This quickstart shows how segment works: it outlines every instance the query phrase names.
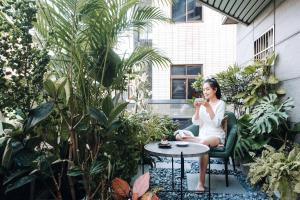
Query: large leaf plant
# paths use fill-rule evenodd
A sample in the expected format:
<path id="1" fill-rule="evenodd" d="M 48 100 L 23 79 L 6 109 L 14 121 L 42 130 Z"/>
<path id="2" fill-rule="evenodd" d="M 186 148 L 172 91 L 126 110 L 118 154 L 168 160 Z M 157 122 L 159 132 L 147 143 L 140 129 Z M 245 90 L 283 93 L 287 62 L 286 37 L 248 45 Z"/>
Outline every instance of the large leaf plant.
<path id="1" fill-rule="evenodd" d="M 248 175 L 248 179 L 250 180 L 251 184 L 258 185 L 262 186 L 262 190 L 266 192 L 270 196 L 274 196 L 278 192 L 281 200 L 296 200 L 300 192 L 300 152 L 299 147 L 295 147 L 288 153 L 282 148 L 277 150 L 270 146 L 266 146 L 265 150 L 263 150 L 261 157 L 255 158 L 255 162 L 250 163 L 250 170 Z"/>
<path id="2" fill-rule="evenodd" d="M 150 47 L 136 47 L 128 57 L 118 55 L 115 51 L 119 36 L 126 32 L 137 31 L 149 27 L 152 23 L 169 21 L 158 8 L 148 6 L 139 7 L 140 0 L 38 0 L 39 11 L 37 17 L 36 30 L 36 37 L 40 39 L 41 45 L 48 44 L 51 57 L 49 77 L 45 82 L 47 100 L 55 103 L 55 112 L 60 122 L 56 125 L 61 144 L 66 143 L 69 147 L 68 155 L 61 158 L 68 159 L 68 180 L 71 192 L 71 199 L 76 199 L 76 191 L 75 184 L 78 179 L 87 199 L 101 198 L 106 200 L 110 196 L 108 188 L 109 181 L 113 178 L 116 164 L 109 152 L 113 152 L 112 147 L 117 129 L 122 123 L 118 117 L 128 104 L 118 102 L 118 93 L 126 89 L 129 74 L 135 66 L 144 66 L 149 64 L 166 65 L 170 60 L 160 55 L 159 51 Z M 127 165 L 128 161 L 120 161 L 123 165 Z"/>

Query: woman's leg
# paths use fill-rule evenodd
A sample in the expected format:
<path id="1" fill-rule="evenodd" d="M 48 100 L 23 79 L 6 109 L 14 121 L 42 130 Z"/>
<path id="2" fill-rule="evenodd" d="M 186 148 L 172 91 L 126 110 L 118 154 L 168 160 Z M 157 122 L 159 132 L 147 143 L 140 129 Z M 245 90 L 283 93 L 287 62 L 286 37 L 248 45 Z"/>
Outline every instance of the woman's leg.
<path id="1" fill-rule="evenodd" d="M 204 155 L 200 157 L 200 158 L 199 181 L 198 185 L 197 186 L 196 190 L 203 191 L 204 191 L 204 187 L 205 181 L 206 171 L 208 163 L 208 158 L 209 158 L 207 154 Z M 203 139 L 202 139 L 200 143 L 211 147 L 217 146 L 220 142 L 220 139 L 218 137 L 214 136 L 210 136 Z"/>

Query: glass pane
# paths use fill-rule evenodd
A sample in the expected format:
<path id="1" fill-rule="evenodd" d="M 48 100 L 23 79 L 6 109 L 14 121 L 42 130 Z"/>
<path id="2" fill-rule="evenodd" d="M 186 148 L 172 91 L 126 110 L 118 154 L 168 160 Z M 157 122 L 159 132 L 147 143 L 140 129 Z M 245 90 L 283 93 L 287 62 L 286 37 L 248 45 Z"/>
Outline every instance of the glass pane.
<path id="1" fill-rule="evenodd" d="M 186 80 L 184 79 L 173 79 L 172 82 L 172 99 L 186 99 L 186 93 L 185 84 Z"/>
<path id="2" fill-rule="evenodd" d="M 186 75 L 186 70 L 185 66 L 180 66 L 182 65 L 178 66 L 180 65 L 176 66 L 172 66 L 171 69 L 171 75 Z"/>
<path id="3" fill-rule="evenodd" d="M 199 97 L 199 92 L 195 92 L 197 91 L 193 88 L 192 87 L 193 82 L 195 82 L 195 79 L 189 79 L 188 82 L 188 99 L 192 99 L 192 97 Z"/>
<path id="4" fill-rule="evenodd" d="M 172 17 L 173 21 L 178 22 L 185 22 L 186 20 L 186 1 L 184 0 L 174 0 L 174 2 L 172 6 Z"/>
<path id="5" fill-rule="evenodd" d="M 195 0 L 187 0 L 187 20 L 189 21 L 193 21 L 202 20 L 202 7 L 199 1 Z"/>
<path id="6" fill-rule="evenodd" d="M 187 66 L 187 75 L 196 75 L 201 74 L 201 66 Z"/>

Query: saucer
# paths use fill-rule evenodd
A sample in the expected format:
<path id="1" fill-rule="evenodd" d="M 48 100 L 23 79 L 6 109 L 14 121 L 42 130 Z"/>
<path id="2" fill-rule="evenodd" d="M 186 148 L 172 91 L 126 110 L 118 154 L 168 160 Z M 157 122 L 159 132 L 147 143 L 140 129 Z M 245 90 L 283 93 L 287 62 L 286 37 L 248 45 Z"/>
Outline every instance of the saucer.
<path id="1" fill-rule="evenodd" d="M 187 142 L 176 142 L 176 146 L 183 147 L 185 147 L 189 145 L 189 143 Z"/>

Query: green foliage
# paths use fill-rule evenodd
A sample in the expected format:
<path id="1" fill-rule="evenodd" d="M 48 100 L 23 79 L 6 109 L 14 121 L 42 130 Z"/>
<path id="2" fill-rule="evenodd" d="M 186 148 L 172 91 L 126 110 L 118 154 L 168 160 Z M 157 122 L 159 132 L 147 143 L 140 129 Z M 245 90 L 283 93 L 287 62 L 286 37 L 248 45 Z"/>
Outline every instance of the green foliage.
<path id="1" fill-rule="evenodd" d="M 294 149 L 288 153 L 284 152 L 282 148 L 277 151 L 272 146 L 266 146 L 266 149 L 262 153 L 261 157 L 255 158 L 255 162 L 250 164 L 250 170 L 248 176 L 251 184 L 257 184 L 262 185 L 262 190 L 266 192 L 270 196 L 274 195 L 275 192 L 278 191 L 280 195 L 280 199 L 286 200 L 290 200 L 297 199 L 297 193 L 300 193 L 299 187 L 300 177 L 300 151 L 299 147 L 294 147 Z"/>
<path id="2" fill-rule="evenodd" d="M 289 98 L 282 102 L 278 99 L 276 94 L 269 94 L 269 96 L 264 97 L 260 102 L 258 105 L 256 105 L 251 113 L 251 123 L 254 125 L 250 128 L 252 128 L 252 132 L 255 132 L 259 134 L 267 134 L 272 132 L 272 131 L 277 129 L 279 125 L 286 123 L 288 116 L 287 112 L 294 108 L 294 104 L 293 99 Z"/>
<path id="3" fill-rule="evenodd" d="M 237 108 L 242 104 L 241 100 L 237 97 L 238 94 L 244 91 L 245 87 L 248 85 L 252 78 L 252 77 L 249 73 L 246 77 L 244 73 L 242 73 L 243 69 L 236 65 L 232 65 L 234 66 L 229 66 L 229 68 L 225 71 L 216 74 L 216 79 L 217 79 L 221 89 L 222 94 L 224 97 L 226 102 L 235 106 L 235 109 L 239 109 Z"/>
<path id="4" fill-rule="evenodd" d="M 238 137 L 237 142 L 235 148 L 235 156 L 240 157 L 238 158 L 243 158 L 244 161 L 249 159 L 250 161 L 251 159 L 251 155 L 250 157 L 251 152 L 256 152 L 263 148 L 263 146 L 269 142 L 270 138 L 263 135 L 256 134 L 256 133 L 252 131 L 252 124 L 250 123 L 251 119 L 251 115 L 246 114 L 244 115 L 238 119 Z"/>
<path id="5" fill-rule="evenodd" d="M 275 64 L 277 57 L 275 53 L 263 60 L 255 61 L 254 63 L 244 67 L 243 68 L 236 65 L 230 67 L 225 71 L 216 74 L 216 77 L 220 85 L 222 93 L 227 103 L 233 105 L 235 111 L 239 117 L 238 130 L 238 137 L 235 149 L 235 155 L 244 159 L 251 159 L 250 153 L 259 153 L 264 145 L 268 143 L 273 143 L 274 146 L 284 145 L 292 137 L 293 133 L 287 124 L 288 114 L 287 112 L 293 108 L 293 102 L 291 99 L 283 100 L 281 97 L 285 94 L 285 90 L 280 87 L 280 82 L 273 74 L 271 69 Z"/>
<path id="6" fill-rule="evenodd" d="M 56 157 L 50 150 L 50 148 L 48 148 L 44 145 L 45 143 L 41 137 L 27 137 L 21 132 L 15 130 L 9 134 L 5 136 L 6 140 L 5 146 L 1 146 L 0 150 L 5 148 L 4 152 L 2 155 L 2 165 L 5 170 L 4 177 L 3 188 L 6 194 L 14 191 L 36 180 L 41 180 L 50 178 L 53 174 L 54 170 L 50 169 L 51 161 Z M 49 184 L 51 186 L 51 180 Z"/>
<path id="7" fill-rule="evenodd" d="M 202 97 L 203 92 L 203 88 L 202 90 L 204 80 L 202 75 L 200 73 L 196 78 L 192 85 L 192 86 Z"/>
<path id="8" fill-rule="evenodd" d="M 128 58 L 123 57 L 122 60 L 114 51 L 120 35 L 129 30 L 136 30 L 145 28 L 156 22 L 168 20 L 157 7 L 139 7 L 139 0 L 120 0 L 106 1 L 102 0 L 98 1 L 90 0 L 70 0 L 48 1 L 42 0 L 39 4 L 38 22 L 36 27 L 39 33 L 44 38 L 40 41 L 47 40 L 50 48 L 54 53 L 51 60 L 51 68 L 58 77 L 62 76 L 67 78 L 71 86 L 71 92 L 77 95 L 85 106 L 100 106 L 101 98 L 105 97 L 107 92 L 111 93 L 111 90 L 118 90 L 122 91 L 127 89 L 128 77 L 134 66 L 143 66 L 146 64 L 155 64 L 159 65 L 168 63 L 169 59 L 160 55 L 159 51 L 150 47 L 138 47 L 130 54 Z"/>
<path id="9" fill-rule="evenodd" d="M 45 119 L 50 115 L 54 108 L 54 103 L 52 102 L 46 102 L 33 109 L 29 111 L 28 117 L 24 125 L 24 131 L 26 132 L 31 128 L 33 127 L 40 122 Z"/>
<path id="10" fill-rule="evenodd" d="M 138 163 L 140 163 L 142 156 L 144 156 L 144 162 L 150 162 L 150 157 L 143 153 L 143 149 L 144 145 L 150 142 L 154 141 L 161 140 L 164 135 L 169 136 L 170 139 L 173 135 L 173 132 L 178 129 L 178 125 L 176 124 L 169 118 L 146 112 L 133 113 L 135 114 L 127 113 L 122 117 L 122 124 L 118 130 L 115 136 L 115 143 L 110 143 L 112 151 L 112 157 L 116 162 L 115 175 L 124 179 L 128 181 L 135 175 L 137 171 Z"/>
<path id="11" fill-rule="evenodd" d="M 178 129 L 178 125 L 174 123 L 171 119 L 165 116 L 163 117 L 157 114 L 150 113 L 145 111 L 136 114 L 132 114 L 128 115 L 128 119 L 135 127 L 136 125 L 135 131 L 140 145 L 146 144 L 152 141 L 159 140 L 164 136 L 166 136 L 170 139 L 172 139 L 174 131 Z"/>
<path id="12" fill-rule="evenodd" d="M 124 132 L 124 124 L 122 114 L 128 103 L 118 102 L 118 93 L 126 90 L 129 77 L 135 67 L 142 67 L 149 64 L 163 65 L 169 62 L 168 58 L 161 56 L 159 51 L 150 47 L 138 47 L 127 57 L 118 55 L 114 50 L 117 45 L 119 36 L 128 31 L 135 31 L 147 28 L 153 23 L 169 21 L 158 8 L 148 6 L 144 7 L 139 6 L 140 0 L 113 0 L 109 1 L 103 0 L 42 0 L 38 2 L 39 11 L 38 11 L 36 28 L 41 44 L 47 43 L 51 54 L 50 71 L 44 85 L 48 102 L 54 102 L 54 110 L 48 119 L 50 123 L 46 124 L 48 135 L 56 135 L 61 142 L 56 148 L 65 143 L 68 154 L 61 155 L 60 159 L 68 159 L 67 167 L 70 193 L 75 200 L 75 185 L 80 185 L 84 190 L 86 200 L 98 198 L 105 199 L 110 197 L 108 186 L 113 176 L 120 173 L 127 177 L 135 173 L 136 157 L 136 150 L 127 142 L 134 141 L 136 137 L 134 131 Z M 57 188 L 56 195 L 60 192 L 61 188 Z M 115 99 L 111 98 L 115 95 Z"/>
<path id="13" fill-rule="evenodd" d="M 49 59 L 46 49 L 40 49 L 33 40 L 30 31 L 33 27 L 33 24 L 36 20 L 36 8 L 35 1 L 9 0 L 3 0 L 0 9 L 1 14 L 0 17 L 0 74 L 0 110 L 3 112 L 20 111 L 23 118 L 33 106 L 33 104 L 41 100 L 41 92 L 43 88 L 43 78 Z"/>
<path id="14" fill-rule="evenodd" d="M 284 96 L 285 92 L 284 89 L 279 87 L 280 83 L 278 79 L 273 75 L 271 69 L 274 65 L 277 57 L 274 53 L 271 56 L 262 61 L 257 61 L 249 65 L 242 68 L 236 65 L 230 67 L 225 71 L 216 74 L 216 77 L 219 83 L 226 102 L 233 105 L 235 110 L 238 114 L 240 116 L 244 114 L 258 104 L 259 100 L 270 93 L 277 93 Z"/>

